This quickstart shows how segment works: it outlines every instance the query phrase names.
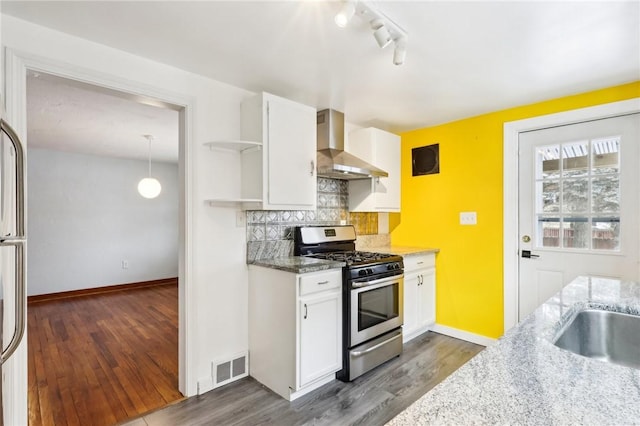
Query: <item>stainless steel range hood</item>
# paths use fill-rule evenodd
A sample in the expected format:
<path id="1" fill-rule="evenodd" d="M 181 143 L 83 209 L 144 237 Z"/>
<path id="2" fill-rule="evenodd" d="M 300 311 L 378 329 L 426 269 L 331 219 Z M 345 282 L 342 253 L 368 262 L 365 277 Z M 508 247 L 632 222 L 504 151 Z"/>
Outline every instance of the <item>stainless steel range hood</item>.
<path id="1" fill-rule="evenodd" d="M 349 153 L 344 151 L 344 113 L 335 110 L 328 109 L 317 112 L 317 142 L 318 146 L 317 159 L 317 175 L 321 177 L 325 177 L 337 179 L 363 179 L 375 177 L 388 177 L 388 173 Z"/>

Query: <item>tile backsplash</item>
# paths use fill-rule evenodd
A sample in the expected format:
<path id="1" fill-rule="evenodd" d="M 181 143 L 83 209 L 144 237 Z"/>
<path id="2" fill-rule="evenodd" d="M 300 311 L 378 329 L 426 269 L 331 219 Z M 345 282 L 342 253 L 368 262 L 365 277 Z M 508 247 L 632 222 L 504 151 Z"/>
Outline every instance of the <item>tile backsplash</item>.
<path id="1" fill-rule="evenodd" d="M 247 226 L 248 258 L 254 258 L 292 255 L 293 230 L 294 226 L 315 225 L 340 225 L 342 220 L 354 225 L 357 235 L 370 235 L 378 233 L 378 213 L 348 213 L 348 181 L 324 178 L 318 178 L 317 197 L 317 207 L 316 211 L 294 210 L 272 211 L 246 211 Z"/>

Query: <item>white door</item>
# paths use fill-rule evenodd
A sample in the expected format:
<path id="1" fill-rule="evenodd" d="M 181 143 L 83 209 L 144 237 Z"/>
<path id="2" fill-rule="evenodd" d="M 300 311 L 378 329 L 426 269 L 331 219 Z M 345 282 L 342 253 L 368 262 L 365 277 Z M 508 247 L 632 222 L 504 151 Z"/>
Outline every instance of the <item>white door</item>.
<path id="1" fill-rule="evenodd" d="M 520 237 L 519 286 L 519 321 L 578 275 L 593 275 L 635 280 L 639 278 L 639 207 L 638 192 L 640 181 L 639 174 L 640 113 L 521 133 L 519 139 L 519 233 Z"/>

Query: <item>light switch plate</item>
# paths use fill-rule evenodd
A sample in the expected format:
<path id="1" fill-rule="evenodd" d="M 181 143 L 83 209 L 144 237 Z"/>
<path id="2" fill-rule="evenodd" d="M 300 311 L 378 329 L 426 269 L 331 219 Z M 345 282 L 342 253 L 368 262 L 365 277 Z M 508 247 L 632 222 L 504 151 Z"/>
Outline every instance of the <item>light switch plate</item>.
<path id="1" fill-rule="evenodd" d="M 463 225 L 476 225 L 477 223 L 477 216 L 476 212 L 460 212 L 460 224 Z"/>

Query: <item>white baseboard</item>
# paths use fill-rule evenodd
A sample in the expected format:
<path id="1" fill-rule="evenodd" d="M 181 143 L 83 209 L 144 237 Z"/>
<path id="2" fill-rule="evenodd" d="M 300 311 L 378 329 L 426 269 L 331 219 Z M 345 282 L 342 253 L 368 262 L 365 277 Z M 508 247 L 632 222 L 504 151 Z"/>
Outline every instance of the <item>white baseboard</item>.
<path id="1" fill-rule="evenodd" d="M 403 343 L 407 343 L 407 342 L 428 331 L 432 329 L 433 324 L 428 324 L 430 325 L 426 325 L 407 334 L 404 333 L 404 325 L 403 328 Z"/>
<path id="2" fill-rule="evenodd" d="M 438 324 L 434 324 L 431 328 L 432 331 L 452 337 L 463 340 L 480 345 L 484 346 L 488 346 L 497 340 L 497 339 L 487 337 L 451 327 Z"/>

